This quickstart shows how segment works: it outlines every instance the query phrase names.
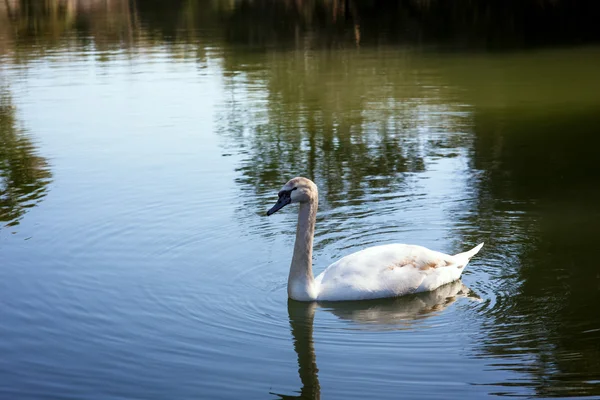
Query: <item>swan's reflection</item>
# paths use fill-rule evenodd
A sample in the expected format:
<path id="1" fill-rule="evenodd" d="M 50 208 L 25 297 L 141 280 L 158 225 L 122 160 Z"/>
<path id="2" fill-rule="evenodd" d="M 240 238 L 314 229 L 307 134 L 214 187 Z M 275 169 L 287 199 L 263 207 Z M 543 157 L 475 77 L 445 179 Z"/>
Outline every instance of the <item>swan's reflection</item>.
<path id="1" fill-rule="evenodd" d="M 461 297 L 479 298 L 459 280 L 443 286 L 433 291 L 391 299 L 363 301 L 306 303 L 288 300 L 288 312 L 295 350 L 298 357 L 299 373 L 302 385 L 299 395 L 287 395 L 272 393 L 282 399 L 320 399 L 320 388 L 313 336 L 313 326 L 315 311 L 318 306 L 332 313 L 341 319 L 350 321 L 376 329 L 407 329 L 417 321 L 436 315 Z"/>
<path id="2" fill-rule="evenodd" d="M 365 301 L 341 302 L 326 302 L 318 304 L 324 309 L 332 313 L 341 319 L 351 321 L 358 324 L 370 326 L 375 330 L 411 328 L 416 320 L 421 320 L 433 316 L 436 312 L 440 312 L 456 301 L 459 297 L 477 297 L 459 280 L 443 286 L 433 291 L 395 298 Z"/>

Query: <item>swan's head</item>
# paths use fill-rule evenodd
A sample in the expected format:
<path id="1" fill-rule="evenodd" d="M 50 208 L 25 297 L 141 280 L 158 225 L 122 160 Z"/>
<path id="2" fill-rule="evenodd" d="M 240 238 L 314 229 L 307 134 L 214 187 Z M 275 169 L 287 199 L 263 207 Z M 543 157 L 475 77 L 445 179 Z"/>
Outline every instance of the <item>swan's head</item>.
<path id="1" fill-rule="evenodd" d="M 287 205 L 293 203 L 306 203 L 314 201 L 318 198 L 318 190 L 316 185 L 309 179 L 302 177 L 296 177 L 287 182 L 278 193 L 279 198 L 276 204 L 267 212 L 267 217 L 278 211 Z"/>

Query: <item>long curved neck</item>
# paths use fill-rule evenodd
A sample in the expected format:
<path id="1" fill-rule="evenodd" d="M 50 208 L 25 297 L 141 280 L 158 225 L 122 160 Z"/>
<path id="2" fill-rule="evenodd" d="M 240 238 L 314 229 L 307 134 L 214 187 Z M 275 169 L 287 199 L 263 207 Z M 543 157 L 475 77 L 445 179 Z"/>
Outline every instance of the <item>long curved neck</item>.
<path id="1" fill-rule="evenodd" d="M 318 198 L 313 198 L 310 202 L 300 203 L 296 236 L 293 256 L 288 279 L 288 296 L 294 300 L 305 301 L 315 300 L 317 296 L 312 269 L 312 256 L 313 240 L 318 204 Z"/>

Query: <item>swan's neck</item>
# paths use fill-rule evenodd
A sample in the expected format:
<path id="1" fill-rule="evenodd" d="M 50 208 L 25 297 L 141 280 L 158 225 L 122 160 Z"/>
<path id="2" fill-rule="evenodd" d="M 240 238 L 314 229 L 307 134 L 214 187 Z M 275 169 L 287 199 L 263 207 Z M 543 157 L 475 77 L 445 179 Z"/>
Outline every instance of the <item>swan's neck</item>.
<path id="1" fill-rule="evenodd" d="M 298 218 L 297 230 L 293 256 L 288 281 L 288 296 L 294 300 L 305 301 L 317 300 L 317 290 L 312 271 L 312 256 L 313 240 L 318 204 L 318 200 L 314 199 L 306 203 L 300 203 Z"/>

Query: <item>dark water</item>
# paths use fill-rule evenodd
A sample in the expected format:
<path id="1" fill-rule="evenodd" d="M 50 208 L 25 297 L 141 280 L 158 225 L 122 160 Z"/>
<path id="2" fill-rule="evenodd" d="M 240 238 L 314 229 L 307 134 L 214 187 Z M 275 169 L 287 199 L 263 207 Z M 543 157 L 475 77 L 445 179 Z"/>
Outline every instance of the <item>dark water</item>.
<path id="1" fill-rule="evenodd" d="M 585 2 L 398 2 L 395 6 L 369 2 L 295 2 L 5 1 L 0 6 L 0 399 L 65 399 L 416 398 L 551 397 L 600 396 L 600 264 L 596 253 L 600 231 L 600 52 L 596 10 Z M 431 293 L 383 301 L 310 305 L 287 301 L 286 284 L 295 227 L 294 208 L 267 219 L 264 215 L 283 183 L 299 174 L 317 181 L 321 196 L 315 243 L 315 269 L 317 273 L 339 257 L 377 243 L 410 242 L 453 254 L 485 240 L 486 245 L 459 281 Z"/>

